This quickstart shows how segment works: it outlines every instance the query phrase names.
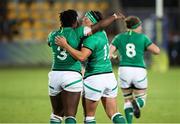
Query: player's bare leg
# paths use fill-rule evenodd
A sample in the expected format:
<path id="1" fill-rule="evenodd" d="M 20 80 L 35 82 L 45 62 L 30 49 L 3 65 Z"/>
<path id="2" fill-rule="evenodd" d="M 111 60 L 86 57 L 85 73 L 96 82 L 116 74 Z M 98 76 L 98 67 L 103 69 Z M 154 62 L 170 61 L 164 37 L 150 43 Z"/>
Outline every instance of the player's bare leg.
<path id="1" fill-rule="evenodd" d="M 133 107 L 131 101 L 132 103 L 133 97 L 133 93 L 132 95 L 133 90 L 131 89 L 122 89 L 123 94 L 124 98 L 124 102 L 125 100 L 124 105 L 124 110 L 126 119 L 128 124 L 131 124 L 132 123 L 133 115 Z"/>
<path id="2" fill-rule="evenodd" d="M 50 123 L 57 123 L 57 124 L 62 122 L 62 118 L 64 115 L 63 105 L 62 102 L 61 93 L 57 94 L 59 95 L 54 96 L 50 96 L 51 106 L 52 104 L 52 109 L 53 113 L 51 115 L 50 119 Z"/>
<path id="3" fill-rule="evenodd" d="M 134 109 L 134 114 L 136 118 L 139 118 L 140 116 L 140 109 L 145 106 L 146 94 L 146 89 L 141 90 L 137 89 L 135 89 L 134 91 L 133 89 L 134 97 L 135 97 L 133 101 L 132 100 L 132 104 Z"/>
<path id="4" fill-rule="evenodd" d="M 89 100 L 83 97 L 82 100 L 82 102 L 84 110 L 84 114 L 85 118 L 84 123 L 87 124 L 95 124 L 96 123 L 95 116 L 96 109 L 99 102 L 100 101 L 95 101 Z"/>
<path id="5" fill-rule="evenodd" d="M 102 97 L 101 100 L 104 108 L 106 112 L 106 113 L 110 119 L 111 119 L 113 123 L 118 124 L 124 124 L 125 123 L 125 119 L 122 115 L 122 113 L 121 115 L 118 111 L 116 98 L 114 98 Z"/>
<path id="6" fill-rule="evenodd" d="M 65 121 L 65 123 L 72 123 L 70 124 L 76 123 L 76 119 L 75 118 L 77 111 L 78 106 L 80 98 L 80 96 L 81 92 L 70 92 L 63 90 L 62 93 L 63 102 L 64 112 L 64 116 L 66 116 Z"/>

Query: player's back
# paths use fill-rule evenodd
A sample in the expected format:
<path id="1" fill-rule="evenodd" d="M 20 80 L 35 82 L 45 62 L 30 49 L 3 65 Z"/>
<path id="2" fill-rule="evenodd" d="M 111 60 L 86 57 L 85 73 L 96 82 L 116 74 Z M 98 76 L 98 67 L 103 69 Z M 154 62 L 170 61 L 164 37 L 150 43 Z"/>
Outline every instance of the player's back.
<path id="1" fill-rule="evenodd" d="M 51 32 L 48 37 L 48 42 L 49 42 L 52 49 L 53 55 L 53 61 L 52 70 L 67 71 L 76 71 L 80 72 L 81 68 L 81 66 L 80 62 L 76 60 L 65 50 L 59 46 L 58 47 L 55 43 L 55 37 L 58 36 L 62 36 L 66 38 L 68 42 L 68 44 L 70 44 L 73 48 L 77 49 L 79 45 L 79 41 L 77 37 L 76 33 L 73 28 L 69 28 L 69 27 L 67 28 L 62 28 L 56 31 Z"/>
<path id="2" fill-rule="evenodd" d="M 86 47 L 92 51 L 92 54 L 88 57 L 88 61 L 86 67 L 85 77 L 96 74 L 104 73 L 108 72 L 112 72 L 112 67 L 111 62 L 109 58 L 109 46 L 108 39 L 106 35 L 105 31 L 100 31 L 87 38 L 83 41 L 83 47 Z"/>
<path id="3" fill-rule="evenodd" d="M 129 31 L 118 35 L 113 39 L 113 43 L 112 43 L 118 50 L 120 54 L 120 66 L 128 66 L 137 67 L 141 67 L 145 68 L 144 56 L 144 52 L 148 46 L 152 43 L 150 39 L 145 35 L 141 33 L 137 33 L 132 31 Z"/>

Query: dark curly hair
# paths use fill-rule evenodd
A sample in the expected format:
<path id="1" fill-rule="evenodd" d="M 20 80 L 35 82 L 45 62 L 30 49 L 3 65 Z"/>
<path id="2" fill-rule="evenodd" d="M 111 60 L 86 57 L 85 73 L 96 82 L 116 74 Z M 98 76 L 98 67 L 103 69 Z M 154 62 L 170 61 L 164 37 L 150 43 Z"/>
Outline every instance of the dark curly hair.
<path id="1" fill-rule="evenodd" d="M 64 11 L 60 13 L 58 14 L 60 14 L 59 17 L 61 24 L 62 27 L 72 27 L 73 25 L 77 20 L 78 15 L 76 11 L 74 10 L 69 9 L 69 10 Z"/>

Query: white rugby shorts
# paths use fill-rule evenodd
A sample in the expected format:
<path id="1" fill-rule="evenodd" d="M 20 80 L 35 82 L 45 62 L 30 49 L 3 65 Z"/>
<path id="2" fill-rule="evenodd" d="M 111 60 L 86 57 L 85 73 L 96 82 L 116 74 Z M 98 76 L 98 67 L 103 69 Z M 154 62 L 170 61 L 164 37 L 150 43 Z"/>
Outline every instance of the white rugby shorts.
<path id="1" fill-rule="evenodd" d="M 73 71 L 50 71 L 48 75 L 49 81 L 48 86 L 49 86 L 48 90 L 49 88 L 49 95 L 51 96 L 55 96 L 63 90 L 65 90 L 71 92 L 81 92 L 83 89 L 82 77 L 80 73 Z"/>
<path id="2" fill-rule="evenodd" d="M 85 79 L 84 80 L 84 89 L 83 94 L 85 98 L 91 100 L 95 101 L 99 101 L 101 98 L 102 97 L 106 97 L 115 98 L 117 95 L 118 89 L 118 85 L 115 77 L 113 73 L 104 73 L 106 74 L 102 74 L 94 75 L 90 76 Z"/>
<path id="3" fill-rule="evenodd" d="M 119 67 L 118 74 L 119 75 L 120 87 L 125 89 L 129 88 L 136 89 L 146 89 L 147 87 L 148 82 L 147 81 L 147 73 L 146 69 L 138 67 Z"/>

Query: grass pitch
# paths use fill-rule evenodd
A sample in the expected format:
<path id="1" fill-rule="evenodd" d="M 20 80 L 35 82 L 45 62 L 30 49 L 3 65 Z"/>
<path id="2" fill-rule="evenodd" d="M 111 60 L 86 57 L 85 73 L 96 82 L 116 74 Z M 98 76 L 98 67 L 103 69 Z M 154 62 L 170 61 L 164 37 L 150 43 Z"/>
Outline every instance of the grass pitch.
<path id="1" fill-rule="evenodd" d="M 48 68 L 37 68 L 29 69 L 31 68 L 25 69 L 10 68 L 8 69 L 0 69 L 0 123 L 49 123 L 49 117 L 51 110 L 50 101 L 49 101 L 47 85 L 48 81 L 47 75 L 49 70 Z M 134 119 L 134 122 L 139 123 L 180 123 L 180 68 L 172 68 L 167 73 L 163 73 L 148 71 L 148 77 L 149 83 L 147 101 L 145 108 L 144 107 L 142 111 L 142 115 L 140 119 Z M 96 114 L 96 118 L 97 122 L 105 123 L 109 123 L 111 122 L 107 117 L 102 107 L 101 103 L 100 103 L 97 110 Z M 80 103 L 78 108 L 77 121 L 82 124 L 83 121 L 83 111 Z M 122 94 L 120 90 L 119 91 L 118 102 L 119 106 L 119 110 L 124 114 L 123 109 L 123 103 Z M 113 70 L 117 75 L 117 67 Z"/>

